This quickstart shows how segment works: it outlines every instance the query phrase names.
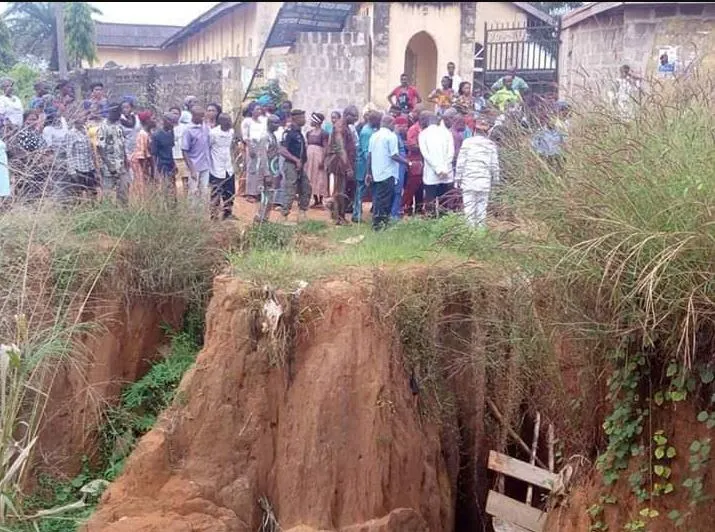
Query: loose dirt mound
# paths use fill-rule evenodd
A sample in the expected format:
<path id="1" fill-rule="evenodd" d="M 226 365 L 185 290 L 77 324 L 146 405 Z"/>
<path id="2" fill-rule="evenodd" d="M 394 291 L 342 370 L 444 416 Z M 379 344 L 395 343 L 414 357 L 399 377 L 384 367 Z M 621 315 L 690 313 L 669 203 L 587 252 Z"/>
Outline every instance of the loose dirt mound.
<path id="1" fill-rule="evenodd" d="M 86 531 L 257 531 L 263 517 L 259 497 L 270 503 L 284 530 L 451 531 L 455 522 L 456 470 L 444 456 L 459 456 L 456 447 L 442 448 L 440 429 L 419 415 L 415 399 L 394 342 L 375 321 L 366 290 L 355 284 L 333 282 L 311 287 L 301 296 L 298 336 L 282 367 L 271 366 L 270 339 L 261 333 L 255 301 L 247 286 L 234 278 L 218 277 L 207 319 L 206 346 L 182 383 L 174 405 L 153 430 L 142 439 L 119 480 L 105 493 L 99 510 L 85 527 Z"/>

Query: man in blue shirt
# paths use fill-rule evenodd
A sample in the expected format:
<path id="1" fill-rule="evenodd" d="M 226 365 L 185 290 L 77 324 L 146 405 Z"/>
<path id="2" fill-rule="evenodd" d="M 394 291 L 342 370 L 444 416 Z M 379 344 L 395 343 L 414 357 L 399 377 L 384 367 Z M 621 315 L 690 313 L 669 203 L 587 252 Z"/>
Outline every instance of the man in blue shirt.
<path id="1" fill-rule="evenodd" d="M 397 136 L 394 132 L 394 118 L 389 115 L 384 115 L 381 120 L 381 127 L 370 139 L 368 153 L 368 172 L 366 176 L 366 183 L 369 187 L 373 182 L 373 229 L 377 231 L 386 227 L 390 215 L 395 189 L 395 182 L 399 174 L 399 164 L 409 166 L 407 159 L 399 154 L 399 142 Z"/>

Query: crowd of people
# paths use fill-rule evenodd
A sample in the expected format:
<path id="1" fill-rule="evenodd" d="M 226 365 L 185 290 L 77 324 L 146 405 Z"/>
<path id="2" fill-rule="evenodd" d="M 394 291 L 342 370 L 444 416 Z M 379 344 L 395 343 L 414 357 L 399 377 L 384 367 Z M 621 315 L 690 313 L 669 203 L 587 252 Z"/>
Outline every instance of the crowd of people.
<path id="1" fill-rule="evenodd" d="M 126 203 L 131 194 L 141 194 L 150 186 L 163 190 L 167 198 L 175 197 L 177 181 L 195 202 L 210 206 L 214 218 L 231 218 L 236 194 L 255 204 L 255 222 L 268 221 L 272 210 L 279 210 L 282 223 L 294 224 L 289 215 L 297 201 L 297 221 L 306 220 L 309 208 L 326 208 L 337 225 L 363 222 L 363 203 L 371 198 L 372 224 L 376 230 L 403 216 L 436 215 L 449 210 L 463 210 L 471 225 L 484 224 L 491 183 L 499 182 L 499 132 L 510 116 L 520 116 L 529 86 L 512 71 L 492 85 L 491 92 L 473 91 L 470 83 L 456 76 L 453 62 L 449 64 L 440 86 L 429 93 L 426 103 L 405 74 L 387 99 L 390 106 L 382 110 L 370 104 L 360 113 L 355 105 L 331 113 L 328 121 L 323 113 L 294 109 L 291 102 L 260 98 L 248 103 L 236 125 L 219 104 L 200 102 L 193 95 L 160 115 L 147 109 L 138 109 L 136 98 L 128 96 L 109 102 L 102 83 L 93 83 L 85 100 L 76 100 L 73 85 L 63 80 L 51 91 L 46 83 L 38 82 L 26 109 L 13 91 L 14 83 L 9 79 L 1 80 L 0 113 L 3 134 L 0 149 L 0 197 L 13 194 L 28 200 L 49 194 L 61 199 L 114 195 L 119 202 Z M 565 135 L 564 120 L 547 121 L 532 143 L 535 150 L 548 157 L 557 157 Z M 554 117 L 564 119 L 568 108 L 556 105 Z"/>

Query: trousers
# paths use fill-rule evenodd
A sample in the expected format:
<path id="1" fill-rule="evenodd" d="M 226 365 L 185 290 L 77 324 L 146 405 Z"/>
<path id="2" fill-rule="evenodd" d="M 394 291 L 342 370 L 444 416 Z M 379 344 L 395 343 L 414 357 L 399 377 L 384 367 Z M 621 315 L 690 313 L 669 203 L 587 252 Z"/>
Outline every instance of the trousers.
<path id="1" fill-rule="evenodd" d="M 312 190 L 310 182 L 306 174 L 302 169 L 298 170 L 297 166 L 292 162 L 286 161 L 283 168 L 283 196 L 282 213 L 284 217 L 290 213 L 296 194 L 298 194 L 298 206 L 301 211 L 306 211 L 309 209 Z"/>
<path id="2" fill-rule="evenodd" d="M 385 228 L 389 220 L 395 192 L 395 177 L 391 177 L 373 184 L 373 210 L 372 225 L 374 230 L 378 231 Z"/>
<path id="3" fill-rule="evenodd" d="M 489 190 L 462 190 L 465 217 L 469 225 L 473 227 L 483 226 L 486 219 L 487 210 L 489 195 Z"/>

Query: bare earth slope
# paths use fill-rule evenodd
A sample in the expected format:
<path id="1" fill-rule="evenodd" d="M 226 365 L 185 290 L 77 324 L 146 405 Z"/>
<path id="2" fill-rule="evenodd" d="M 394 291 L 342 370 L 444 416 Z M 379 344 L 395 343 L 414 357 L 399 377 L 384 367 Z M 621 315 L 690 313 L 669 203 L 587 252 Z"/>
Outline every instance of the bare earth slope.
<path id="1" fill-rule="evenodd" d="M 161 531 L 256 531 L 263 515 L 257 500 L 265 495 L 284 530 L 403 531 L 452 531 L 455 517 L 456 480 L 444 461 L 439 429 L 421 418 L 393 342 L 382 333 L 368 302 L 368 290 L 341 281 L 310 286 L 301 297 L 301 324 L 293 353 L 292 379 L 287 379 L 287 367 L 273 367 L 267 355 L 269 338 L 256 332 L 257 313 L 252 311 L 248 288 L 240 280 L 221 276 L 215 280 L 214 295 L 208 313 L 205 346 L 194 368 L 185 375 L 175 403 L 153 430 L 144 437 L 130 459 L 123 475 L 105 492 L 99 509 L 85 527 L 86 531 L 138 532 Z"/>

